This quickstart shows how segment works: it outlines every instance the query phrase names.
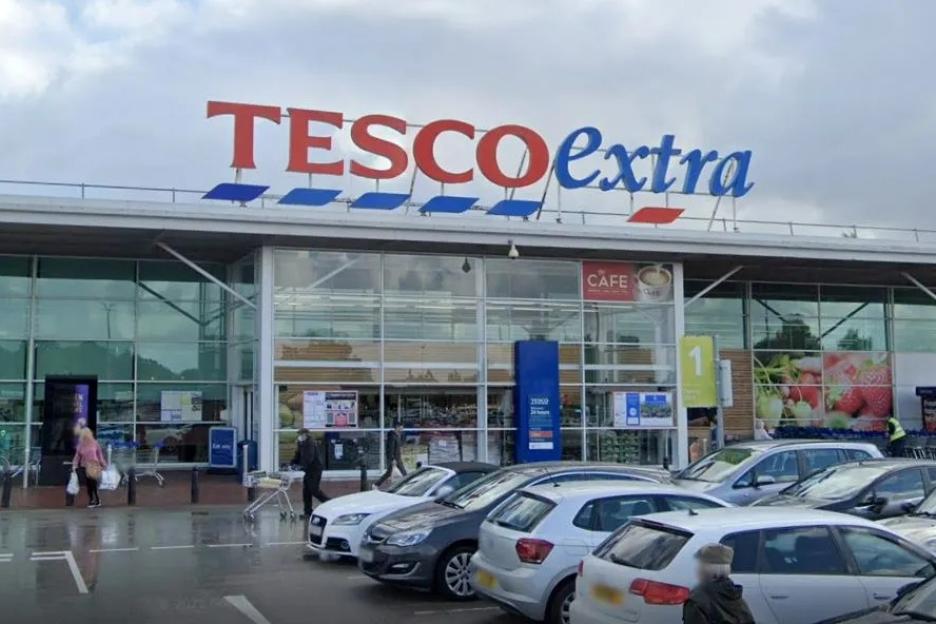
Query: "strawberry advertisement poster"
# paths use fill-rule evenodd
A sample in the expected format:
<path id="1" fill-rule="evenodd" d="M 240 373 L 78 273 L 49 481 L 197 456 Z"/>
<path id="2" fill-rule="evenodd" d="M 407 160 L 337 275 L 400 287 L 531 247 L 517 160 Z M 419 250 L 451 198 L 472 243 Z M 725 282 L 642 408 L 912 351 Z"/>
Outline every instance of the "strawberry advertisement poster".
<path id="1" fill-rule="evenodd" d="M 888 353 L 848 352 L 830 352 L 810 354 L 768 352 L 755 354 L 756 412 L 769 428 L 780 426 L 816 427 L 870 431 L 885 431 L 887 419 L 893 411 L 892 365 Z"/>

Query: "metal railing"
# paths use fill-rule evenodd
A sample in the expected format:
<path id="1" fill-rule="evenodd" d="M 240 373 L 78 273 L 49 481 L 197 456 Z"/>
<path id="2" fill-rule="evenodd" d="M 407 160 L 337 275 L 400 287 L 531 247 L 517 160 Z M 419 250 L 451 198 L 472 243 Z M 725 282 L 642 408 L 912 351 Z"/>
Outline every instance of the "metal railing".
<path id="1" fill-rule="evenodd" d="M 825 223 L 785 220 L 682 215 L 674 224 L 662 226 L 628 223 L 629 213 L 582 209 L 564 209 L 560 206 L 550 207 L 546 204 L 541 212 L 540 221 L 594 225 L 613 225 L 646 228 L 661 228 L 669 230 L 716 231 L 728 233 L 785 235 L 790 236 L 813 236 L 871 240 L 880 239 L 936 243 L 936 228 L 905 227 L 850 223 Z M 0 179 L 0 194 L 16 194 L 7 191 L 18 187 L 24 196 L 46 195 L 40 191 L 66 190 L 64 197 L 79 199 L 104 199 L 145 200 L 170 203 L 197 203 L 208 190 L 176 187 L 124 185 L 13 179 Z M 282 194 L 266 193 L 257 200 L 260 208 L 276 208 L 282 210 L 307 210 L 306 208 L 276 205 Z M 346 196 L 337 198 L 332 204 L 331 210 L 349 211 L 354 198 Z M 404 215 L 423 207 L 422 202 L 408 201 L 403 205 Z M 471 211 L 483 213 L 490 207 L 477 205 Z M 416 212 L 414 216 L 430 216 Z"/>

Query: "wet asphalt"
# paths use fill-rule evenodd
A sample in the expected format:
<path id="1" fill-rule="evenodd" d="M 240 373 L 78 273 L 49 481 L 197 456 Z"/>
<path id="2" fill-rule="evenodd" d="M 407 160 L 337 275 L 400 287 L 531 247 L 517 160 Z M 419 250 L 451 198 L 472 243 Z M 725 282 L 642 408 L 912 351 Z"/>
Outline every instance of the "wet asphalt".
<path id="1" fill-rule="evenodd" d="M 287 624 L 291 623 L 406 624 L 518 624 L 522 621 L 484 602 L 452 603 L 422 593 L 383 586 L 361 575 L 353 563 L 322 562 L 304 557 L 302 522 L 281 521 L 275 510 L 260 513 L 254 523 L 245 523 L 238 508 L 205 507 L 186 510 L 119 509 L 0 512 L 0 620 L 3 624 L 36 623 L 166 623 Z"/>

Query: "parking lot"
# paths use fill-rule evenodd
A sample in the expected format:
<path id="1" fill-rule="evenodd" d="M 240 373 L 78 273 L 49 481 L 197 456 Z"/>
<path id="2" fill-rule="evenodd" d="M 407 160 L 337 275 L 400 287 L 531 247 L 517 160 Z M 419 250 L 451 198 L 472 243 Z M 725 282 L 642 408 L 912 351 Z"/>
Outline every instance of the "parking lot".
<path id="1" fill-rule="evenodd" d="M 215 622 L 269 624 L 320 622 L 370 623 L 375 622 L 427 622 L 508 624 L 519 621 L 484 602 L 450 603 L 424 594 L 381 586 L 360 574 L 354 564 L 311 562 L 303 558 L 302 523 L 281 522 L 275 512 L 260 514 L 255 525 L 245 524 L 238 508 L 212 508 L 178 511 L 116 509 L 9 512 L 0 513 L 0 604 L 3 623 L 38 622 L 170 622 L 174 624 Z"/>

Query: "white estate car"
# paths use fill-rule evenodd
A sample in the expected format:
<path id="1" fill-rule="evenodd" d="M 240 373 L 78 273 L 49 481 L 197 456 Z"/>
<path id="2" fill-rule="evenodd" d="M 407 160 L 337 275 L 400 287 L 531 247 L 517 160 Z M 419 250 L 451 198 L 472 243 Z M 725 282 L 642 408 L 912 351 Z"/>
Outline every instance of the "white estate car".
<path id="1" fill-rule="evenodd" d="M 664 513 L 632 520 L 583 560 L 576 583 L 576 596 L 570 607 L 571 624 L 668 624 L 681 621 L 681 608 L 695 582 L 695 553 L 706 543 L 720 542 L 735 549 L 732 580 L 743 588 L 743 594 L 758 624 L 807 624 L 887 603 L 894 598 L 900 588 L 936 575 L 936 557 L 878 524 L 854 516 L 818 510 L 753 507 Z"/>
<path id="2" fill-rule="evenodd" d="M 428 466 L 411 473 L 394 485 L 387 491 L 372 490 L 338 497 L 316 507 L 309 521 L 306 548 L 321 555 L 357 558 L 364 531 L 373 523 L 389 514 L 451 493 L 499 468 L 491 464 L 472 462 L 453 462 Z"/>
<path id="3" fill-rule="evenodd" d="M 481 526 L 478 550 L 471 560 L 473 585 L 479 594 L 492 600 L 504 608 L 533 620 L 561 624 L 568 623 L 568 609 L 573 597 L 576 572 L 580 561 L 631 517 L 663 511 L 723 507 L 727 504 L 705 494 L 689 492 L 676 486 L 642 482 L 597 481 L 572 484 L 538 485 L 520 490 L 491 513 Z"/>

